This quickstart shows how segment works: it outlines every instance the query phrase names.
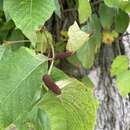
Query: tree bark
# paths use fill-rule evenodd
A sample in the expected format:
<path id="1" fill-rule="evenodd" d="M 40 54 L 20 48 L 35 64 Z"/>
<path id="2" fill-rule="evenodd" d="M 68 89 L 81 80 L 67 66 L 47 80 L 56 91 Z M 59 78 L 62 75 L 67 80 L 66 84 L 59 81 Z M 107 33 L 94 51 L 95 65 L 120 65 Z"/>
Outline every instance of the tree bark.
<path id="1" fill-rule="evenodd" d="M 121 96 L 118 91 L 117 87 L 115 83 L 115 79 L 111 77 L 110 76 L 110 67 L 113 59 L 116 55 L 120 54 L 120 50 L 119 53 L 117 49 L 115 46 L 111 45 L 112 46 L 103 46 L 100 51 L 99 60 L 99 62 L 100 74 L 97 73 L 98 78 L 99 76 L 99 81 L 95 89 L 95 95 L 99 101 L 100 103 L 99 107 L 97 111 L 97 118 L 95 130 L 130 130 L 130 106 L 129 97 L 121 97 Z"/>

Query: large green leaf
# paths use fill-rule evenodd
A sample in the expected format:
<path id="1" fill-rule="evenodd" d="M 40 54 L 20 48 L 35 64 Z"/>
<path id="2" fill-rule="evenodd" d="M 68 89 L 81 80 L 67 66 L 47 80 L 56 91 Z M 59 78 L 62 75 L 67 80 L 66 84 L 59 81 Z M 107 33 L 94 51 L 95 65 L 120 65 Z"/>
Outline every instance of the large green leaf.
<path id="1" fill-rule="evenodd" d="M 38 26 L 44 25 L 44 24 L 52 14 L 55 9 L 55 7 L 54 0 L 29 0 L 31 1 L 23 0 L 4 0 L 4 7 L 5 11 L 9 13 L 10 16 L 14 21 L 17 27 L 22 30 L 25 35 L 33 42 L 37 41 L 36 40 L 36 30 L 40 27 Z"/>
<path id="2" fill-rule="evenodd" d="M 73 79 L 69 79 L 67 80 L 59 81 L 58 80 L 57 85 L 59 85 L 61 89 L 62 87 L 62 93 L 59 97 L 66 111 L 67 115 L 67 130 L 93 130 L 95 126 L 96 112 L 98 104 L 96 100 L 93 96 L 91 91 L 83 84 L 77 80 Z"/>
<path id="3" fill-rule="evenodd" d="M 0 46 L 0 126 L 4 126 L 5 127 L 12 123 L 14 123 L 18 120 L 25 114 L 32 109 L 32 105 L 35 103 L 34 96 L 35 98 L 35 93 L 39 90 L 41 83 L 41 79 L 42 75 L 46 72 L 47 68 L 47 62 L 46 64 L 47 58 L 39 55 L 35 55 L 35 53 L 28 49 L 23 47 L 13 51 L 10 46 Z"/>
<path id="4" fill-rule="evenodd" d="M 79 2 L 78 13 L 79 11 L 79 17 L 80 23 L 84 23 L 89 17 L 89 15 L 90 17 L 92 12 L 91 7 L 89 1 L 90 0 L 81 0 L 77 1 Z"/>
<path id="5" fill-rule="evenodd" d="M 62 92 L 62 94 L 58 96 L 58 99 L 53 93 L 49 92 L 47 93 L 49 94 L 44 95 L 42 100 L 38 106 L 39 106 L 40 110 L 42 110 L 46 113 L 47 119 L 49 119 L 49 126 L 48 123 L 43 123 L 45 128 L 49 127 L 48 126 L 52 127 L 47 129 L 48 130 L 72 130 L 93 130 L 95 125 L 96 113 L 97 108 L 98 104 L 95 98 L 93 97 L 92 92 L 92 91 L 80 82 L 78 80 L 67 78 L 69 79 L 60 80 L 55 83 L 61 88 Z"/>

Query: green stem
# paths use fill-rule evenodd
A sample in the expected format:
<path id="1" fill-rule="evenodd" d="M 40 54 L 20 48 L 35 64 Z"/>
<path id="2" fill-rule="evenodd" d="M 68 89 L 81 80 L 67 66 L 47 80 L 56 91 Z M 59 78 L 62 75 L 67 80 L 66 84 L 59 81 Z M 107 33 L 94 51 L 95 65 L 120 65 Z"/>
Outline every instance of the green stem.
<path id="1" fill-rule="evenodd" d="M 50 44 L 52 51 L 52 61 L 48 71 L 48 75 L 50 75 L 54 64 L 54 60 L 55 56 L 54 48 L 53 44 Z"/>
<path id="2" fill-rule="evenodd" d="M 7 45 L 18 43 L 31 42 L 28 40 L 20 40 L 18 41 L 4 41 L 4 44 Z"/>

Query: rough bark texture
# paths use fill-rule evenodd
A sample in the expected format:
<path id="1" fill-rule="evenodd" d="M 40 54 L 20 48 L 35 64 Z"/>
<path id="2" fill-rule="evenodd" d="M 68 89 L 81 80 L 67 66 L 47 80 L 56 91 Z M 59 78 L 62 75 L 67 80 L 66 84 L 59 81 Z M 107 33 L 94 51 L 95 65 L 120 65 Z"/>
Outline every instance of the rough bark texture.
<path id="1" fill-rule="evenodd" d="M 99 68 L 90 74 L 91 79 L 95 80 L 92 78 L 95 77 L 97 78 L 97 82 L 95 82 L 95 95 L 99 101 L 100 103 L 100 105 L 97 111 L 97 120 L 95 130 L 130 130 L 130 101 L 129 96 L 122 98 L 124 97 L 121 97 L 118 91 L 117 87 L 115 83 L 115 79 L 111 77 L 110 76 L 109 72 L 110 66 L 114 56 L 115 56 L 121 53 L 119 52 L 121 51 L 115 50 L 116 48 L 114 47 L 114 51 L 112 46 L 106 46 L 102 47 L 100 56 L 99 57 L 99 61 L 100 70 Z M 123 43 L 126 55 L 128 56 L 130 62 L 130 37 L 128 36 L 123 38 Z"/>

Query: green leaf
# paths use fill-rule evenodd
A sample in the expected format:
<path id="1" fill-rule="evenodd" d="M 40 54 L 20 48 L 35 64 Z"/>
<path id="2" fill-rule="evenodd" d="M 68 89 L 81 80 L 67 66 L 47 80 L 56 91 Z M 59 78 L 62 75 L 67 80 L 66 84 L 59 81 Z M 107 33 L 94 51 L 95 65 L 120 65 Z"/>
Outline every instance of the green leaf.
<path id="1" fill-rule="evenodd" d="M 123 0 L 104 0 L 105 4 L 110 7 L 119 8 L 120 5 Z"/>
<path id="2" fill-rule="evenodd" d="M 78 58 L 82 64 L 85 68 L 90 69 L 92 66 L 94 62 L 95 58 L 95 54 L 97 53 L 97 48 L 98 50 L 99 45 L 101 42 L 101 35 L 100 34 L 93 37 L 83 46 L 82 46 L 80 50 L 78 50 L 77 55 Z"/>
<path id="3" fill-rule="evenodd" d="M 68 51 L 73 52 L 77 51 L 87 40 L 88 42 L 89 36 L 90 35 L 86 33 L 81 30 L 80 29 L 76 21 L 75 21 L 73 25 L 71 26 L 70 27 L 68 33 L 69 37 L 68 42 L 66 48 Z"/>
<path id="4" fill-rule="evenodd" d="M 0 0 L 0 10 L 3 10 L 3 0 Z"/>
<path id="5" fill-rule="evenodd" d="M 22 30 L 24 34 L 28 37 L 31 42 L 34 43 L 36 42 L 36 30 L 38 30 L 39 26 L 43 25 L 50 17 L 55 9 L 55 7 L 54 0 L 32 0 L 28 1 L 24 0 L 4 0 L 4 9 L 8 12 L 10 16 L 14 21 L 17 27 Z"/>
<path id="6" fill-rule="evenodd" d="M 127 56 L 123 55 L 116 57 L 113 62 L 111 68 L 111 75 L 114 76 L 114 75 L 117 76 L 124 72 L 124 71 L 128 70 L 128 60 Z"/>
<path id="7" fill-rule="evenodd" d="M 49 92 L 44 95 L 43 94 L 41 101 L 40 99 L 40 103 L 37 103 L 33 108 L 27 115 L 23 116 L 23 120 L 22 118 L 18 123 L 17 121 L 17 128 L 21 130 L 26 128 L 27 130 L 27 126 L 31 124 L 32 127 L 37 130 L 51 130 L 51 126 L 52 127 L 56 126 L 55 121 L 51 121 L 50 123 L 51 118 L 56 118 L 54 119 L 58 120 L 62 118 L 67 119 L 64 116 L 64 110 L 63 106 L 62 106 L 60 101 L 53 93 Z M 64 80 L 68 79 L 68 77 L 65 73 L 58 69 L 54 67 L 53 68 L 51 75 L 54 81 Z M 61 121 L 58 124 L 59 124 L 59 128 L 63 123 Z M 51 106 L 55 106 L 57 108 L 53 110 L 52 111 L 53 107 Z M 53 116 L 53 117 L 50 116 L 52 112 Z M 60 107 L 60 111 L 59 109 L 56 109 Z M 64 125 L 66 126 L 66 123 L 64 122 L 65 123 Z M 61 112 L 59 115 L 59 111 Z M 59 104 L 60 102 L 60 106 Z M 61 125 L 60 123 L 61 122 Z"/>
<path id="8" fill-rule="evenodd" d="M 116 78 L 116 83 L 118 87 L 119 91 L 122 96 L 126 96 L 130 91 L 130 83 L 129 85 L 130 77 L 130 71 L 128 69 L 128 65 L 129 65 L 127 56 L 123 55 L 116 57 L 116 60 L 115 58 L 112 64 L 111 71 L 111 75 L 114 76 L 115 74 Z"/>
<path id="9" fill-rule="evenodd" d="M 67 76 L 64 72 L 59 69 L 55 67 L 53 67 L 51 75 L 54 81 L 64 80 L 69 78 L 69 76 Z"/>
<path id="10" fill-rule="evenodd" d="M 49 92 L 48 93 L 44 95 L 42 100 L 38 105 L 41 111 L 42 110 L 46 112 L 46 116 L 45 114 L 43 115 L 44 117 L 47 116 L 47 119 L 48 117 L 50 123 L 48 124 L 47 124 L 44 122 L 43 121 L 42 128 L 46 128 L 43 130 L 69 130 L 67 129 L 67 125 L 66 116 L 67 118 L 66 112 L 62 104 L 61 103 L 61 102 L 53 93 Z"/>
<path id="11" fill-rule="evenodd" d="M 104 0 L 105 4 L 110 7 L 113 7 L 119 9 L 119 8 L 123 10 L 128 13 L 130 12 L 130 1 L 128 0 Z"/>
<path id="12" fill-rule="evenodd" d="M 90 0 L 81 0 L 77 1 L 79 2 L 78 13 L 79 11 L 79 17 L 80 23 L 84 23 L 89 17 L 89 15 L 90 17 L 92 12 L 91 7 L 89 1 Z"/>
<path id="13" fill-rule="evenodd" d="M 67 58 L 67 59 L 69 62 L 70 63 L 74 66 L 79 67 L 81 65 L 79 60 L 76 54 L 73 54 L 73 55 Z"/>
<path id="14" fill-rule="evenodd" d="M 69 79 L 61 80 L 57 81 L 56 83 L 62 90 L 62 94 L 58 96 L 58 99 L 53 93 L 49 92 L 47 93 L 49 94 L 44 95 L 42 100 L 39 105 L 38 105 L 40 109 L 46 112 L 46 117 L 47 115 L 50 123 L 50 125 L 52 130 L 93 130 L 95 125 L 96 117 L 96 112 L 98 104 L 96 100 L 93 96 L 91 91 L 83 84 L 77 80 L 68 78 Z M 46 124 L 43 121 L 44 127 L 48 128 L 47 127 Z M 46 129 L 49 130 L 51 129 Z"/>
<path id="15" fill-rule="evenodd" d="M 43 56 L 39 55 L 35 55 L 35 53 L 31 50 L 23 47 L 13 51 L 10 46 L 0 46 L 0 125 L 4 125 L 4 127 L 6 127 L 12 123 L 14 123 L 18 120 L 29 111 L 31 110 L 33 105 L 36 101 L 35 99 L 34 101 L 35 94 L 40 88 L 41 83 L 41 78 L 44 73 L 46 73 L 47 69 L 47 58 Z"/>
<path id="16" fill-rule="evenodd" d="M 126 71 L 122 73 L 119 75 L 118 74 L 117 81 L 116 82 L 120 93 L 122 96 L 126 96 L 130 91 L 130 83 L 129 85 L 130 77 L 130 71 L 128 70 L 126 70 Z"/>
<path id="17" fill-rule="evenodd" d="M 81 29 L 87 32 L 92 33 L 94 34 L 90 37 L 90 38 L 77 52 L 77 56 L 79 60 L 84 67 L 88 69 L 92 67 L 93 64 L 95 59 L 95 55 L 97 52 L 100 46 L 101 40 L 101 35 L 100 30 L 101 32 L 101 26 L 99 20 L 96 15 L 92 15 L 88 24 Z"/>
<path id="18" fill-rule="evenodd" d="M 129 18 L 128 14 L 121 10 L 119 10 L 119 11 L 115 18 L 115 30 L 120 33 L 121 33 L 125 32 L 129 24 Z"/>
<path id="19" fill-rule="evenodd" d="M 120 6 L 121 9 L 128 13 L 130 12 L 130 1 L 123 1 L 121 5 Z"/>
<path id="20" fill-rule="evenodd" d="M 86 87 L 91 89 L 91 91 L 94 87 L 94 85 L 90 78 L 88 76 L 84 76 L 81 81 L 83 84 L 84 82 L 84 84 Z"/>
<path id="21" fill-rule="evenodd" d="M 113 8 L 110 8 L 104 4 L 100 4 L 99 12 L 100 18 L 101 23 L 104 29 L 108 30 L 112 28 L 111 27 L 114 21 L 114 17 L 116 12 L 115 11 Z"/>
<path id="22" fill-rule="evenodd" d="M 61 89 L 62 87 L 62 94 L 59 96 L 58 96 L 62 103 L 66 111 L 67 115 L 67 130 L 93 130 L 95 125 L 96 113 L 97 108 L 98 104 L 96 100 L 93 96 L 91 91 L 90 90 L 86 88 L 86 86 L 77 80 L 73 79 L 67 79 L 69 80 L 58 81 L 57 84 Z"/>

